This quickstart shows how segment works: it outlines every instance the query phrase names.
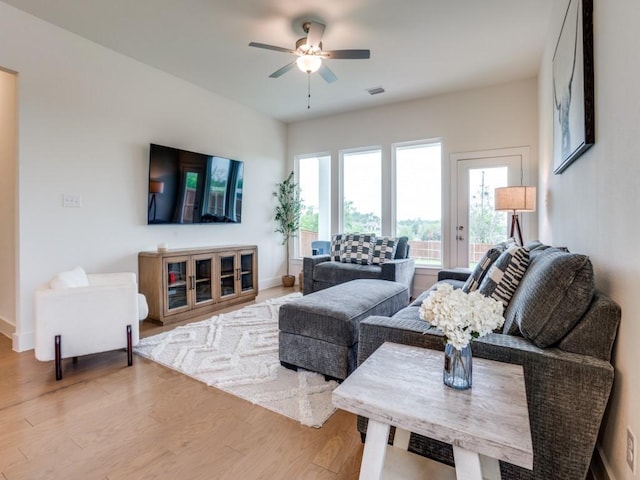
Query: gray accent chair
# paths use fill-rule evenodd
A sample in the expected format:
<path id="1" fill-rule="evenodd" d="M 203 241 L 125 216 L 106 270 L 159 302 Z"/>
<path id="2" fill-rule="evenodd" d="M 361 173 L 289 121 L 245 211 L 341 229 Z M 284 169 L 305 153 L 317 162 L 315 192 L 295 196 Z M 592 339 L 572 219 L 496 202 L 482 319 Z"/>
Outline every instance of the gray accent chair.
<path id="1" fill-rule="evenodd" d="M 619 304 L 590 286 L 588 278 L 579 288 L 563 292 L 564 268 L 557 268 L 563 256 L 559 249 L 550 249 L 532 255 L 531 263 L 505 313 L 507 321 L 502 333 L 494 333 L 472 342 L 472 352 L 475 357 L 523 365 L 534 453 L 534 469 L 531 471 L 500 461 L 502 479 L 568 480 L 585 479 L 614 380 L 614 369 L 611 363 L 611 355 L 621 316 Z M 363 362 L 386 341 L 438 350 L 444 349 L 442 332 L 419 318 L 419 307 L 428 290 L 409 306 L 390 317 L 373 316 L 360 322 L 358 365 Z M 409 450 L 453 466 L 452 445 L 411 433 Z M 560 339 L 547 346 L 535 345 L 548 338 L 537 331 L 532 335 L 523 327 L 528 322 L 544 326 L 545 332 L 551 332 L 564 322 L 567 330 Z M 440 271 L 439 280 L 462 286 L 465 273 L 458 270 L 454 272 Z M 555 312 L 562 310 L 563 314 L 551 315 L 547 324 L 538 320 L 554 296 L 558 299 Z M 587 260 L 577 277 L 593 272 L 588 257 L 575 255 Z M 359 416 L 357 424 L 363 438 L 366 434 L 367 419 Z M 583 297 L 585 308 L 573 307 L 581 301 L 573 295 L 577 290 Z M 577 322 L 567 321 L 572 308 L 577 308 Z M 543 282 L 548 287 L 541 291 Z M 391 440 L 395 432 L 392 428 Z"/>
<path id="2" fill-rule="evenodd" d="M 409 258 L 409 246 L 407 237 L 399 237 L 394 260 L 385 262 L 381 265 L 362 265 L 351 263 L 344 263 L 331 260 L 331 255 L 317 255 L 303 258 L 303 294 L 305 295 L 343 283 L 359 279 L 377 279 L 391 281 L 403 284 L 408 288 L 411 296 L 412 285 L 415 269 L 415 260 Z"/>

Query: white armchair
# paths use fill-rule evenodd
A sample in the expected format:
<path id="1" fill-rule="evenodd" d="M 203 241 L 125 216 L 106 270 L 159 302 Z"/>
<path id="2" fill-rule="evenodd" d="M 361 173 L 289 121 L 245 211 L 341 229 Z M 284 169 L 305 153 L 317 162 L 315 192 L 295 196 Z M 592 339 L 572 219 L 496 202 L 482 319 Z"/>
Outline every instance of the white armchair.
<path id="1" fill-rule="evenodd" d="M 78 356 L 125 348 L 127 349 L 128 365 L 132 366 L 133 356 L 133 346 L 137 345 L 139 340 L 139 321 L 145 318 L 148 312 L 145 297 L 138 294 L 135 273 L 86 274 L 82 268 L 78 267 L 73 270 L 59 274 L 47 286 L 35 291 L 35 355 L 38 360 L 45 361 L 55 360 L 56 380 L 62 379 L 62 359 L 72 357 L 76 362 Z"/>

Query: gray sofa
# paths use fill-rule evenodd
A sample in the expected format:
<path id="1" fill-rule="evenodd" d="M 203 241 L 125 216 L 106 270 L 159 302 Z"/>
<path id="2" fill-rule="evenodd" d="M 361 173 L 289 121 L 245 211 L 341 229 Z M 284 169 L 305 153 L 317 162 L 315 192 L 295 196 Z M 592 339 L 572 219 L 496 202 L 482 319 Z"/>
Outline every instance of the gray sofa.
<path id="1" fill-rule="evenodd" d="M 411 296 L 411 290 L 415 269 L 415 260 L 409 258 L 409 246 L 407 237 L 399 237 L 394 260 L 385 262 L 381 265 L 363 265 L 352 263 L 345 263 L 331 260 L 331 255 L 317 255 L 303 258 L 303 291 L 304 295 L 353 280 L 362 279 L 378 279 L 398 282 L 408 287 Z"/>
<path id="2" fill-rule="evenodd" d="M 585 479 L 614 380 L 614 368 L 609 362 L 621 315 L 619 305 L 593 288 L 593 270 L 587 257 L 543 246 L 531 250 L 531 262 L 505 312 L 506 322 L 502 333 L 493 333 L 471 343 L 474 356 L 523 366 L 525 379 L 534 453 L 534 470 L 530 471 L 504 462 L 500 464 L 503 479 L 570 480 Z M 412 304 L 391 317 L 371 316 L 360 323 L 358 364 L 362 363 L 385 341 L 439 350 L 444 348 L 442 332 L 419 318 L 419 307 L 428 291 L 418 297 Z M 452 446 L 412 433 L 409 449 L 414 452 L 453 465 Z M 470 272 L 442 271 L 438 278 L 460 287 Z M 358 417 L 358 429 L 365 439 L 367 418 Z M 580 268 L 568 269 L 567 264 L 574 261 L 580 263 Z"/>

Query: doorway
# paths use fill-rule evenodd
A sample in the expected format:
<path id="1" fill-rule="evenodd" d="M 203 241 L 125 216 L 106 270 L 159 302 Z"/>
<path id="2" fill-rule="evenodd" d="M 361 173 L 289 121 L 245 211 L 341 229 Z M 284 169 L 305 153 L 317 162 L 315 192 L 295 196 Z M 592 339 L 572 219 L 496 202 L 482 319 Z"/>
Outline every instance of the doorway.
<path id="1" fill-rule="evenodd" d="M 452 198 L 453 226 L 452 239 L 453 265 L 460 267 L 473 268 L 491 246 L 508 238 L 508 226 L 511 221 L 511 213 L 495 211 L 495 188 L 518 185 L 528 182 L 529 147 L 521 148 L 501 149 L 452 155 L 452 176 L 454 177 Z"/>
<path id="2" fill-rule="evenodd" d="M 10 338 L 15 336 L 17 332 L 17 304 L 18 300 L 17 293 L 17 257 L 18 253 L 17 228 L 17 198 L 18 186 L 17 163 L 18 128 L 17 93 L 17 74 L 0 69 L 0 220 L 3 226 L 0 230 L 0 274 L 4 280 L 3 287 L 0 291 L 0 333 Z"/>

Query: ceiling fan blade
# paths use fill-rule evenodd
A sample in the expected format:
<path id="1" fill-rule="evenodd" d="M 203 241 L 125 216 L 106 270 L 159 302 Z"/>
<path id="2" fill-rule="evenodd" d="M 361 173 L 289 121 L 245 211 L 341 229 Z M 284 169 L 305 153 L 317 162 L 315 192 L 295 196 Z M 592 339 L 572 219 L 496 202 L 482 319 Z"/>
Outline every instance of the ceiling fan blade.
<path id="1" fill-rule="evenodd" d="M 323 51 L 321 54 L 322 57 L 333 59 L 370 59 L 370 50 L 366 49 L 360 49 L 362 50 L 354 49 L 349 50 L 343 50 Z"/>
<path id="2" fill-rule="evenodd" d="M 320 67 L 318 71 L 318 72 L 323 79 L 328 83 L 332 83 L 336 81 L 337 79 L 336 75 L 323 63 Z"/>
<path id="3" fill-rule="evenodd" d="M 265 44 L 253 42 L 249 42 L 249 46 L 259 48 L 270 50 L 287 53 L 296 54 L 296 52 L 292 50 L 287 48 L 281 47 Z"/>
<path id="4" fill-rule="evenodd" d="M 325 28 L 326 28 L 324 24 L 311 21 L 309 27 L 307 35 L 307 45 L 319 48 Z"/>
<path id="5" fill-rule="evenodd" d="M 269 77 L 272 78 L 277 78 L 281 76 L 291 70 L 296 65 L 296 61 L 294 59 L 294 61 L 288 64 L 276 71 L 272 73 Z"/>

